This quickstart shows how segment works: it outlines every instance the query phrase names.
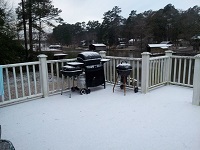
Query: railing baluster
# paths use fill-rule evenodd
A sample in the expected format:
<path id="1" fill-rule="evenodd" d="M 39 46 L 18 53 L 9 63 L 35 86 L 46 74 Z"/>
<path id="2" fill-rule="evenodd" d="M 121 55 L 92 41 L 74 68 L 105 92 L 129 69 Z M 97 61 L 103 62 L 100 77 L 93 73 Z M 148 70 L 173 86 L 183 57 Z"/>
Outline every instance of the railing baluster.
<path id="1" fill-rule="evenodd" d="M 106 74 L 107 78 L 108 83 L 110 81 L 109 78 L 109 63 L 107 63 L 106 66 L 106 70 L 107 76 Z"/>
<path id="2" fill-rule="evenodd" d="M 152 64 L 152 85 L 156 84 L 155 83 L 155 61 L 153 59 Z"/>
<path id="3" fill-rule="evenodd" d="M 136 71 L 135 70 L 136 64 L 135 66 L 135 61 L 134 59 L 131 63 L 132 67 L 132 85 L 135 85 L 133 84 L 134 82 L 135 79 L 136 81 L 135 74 Z"/>
<path id="4" fill-rule="evenodd" d="M 113 84 L 115 82 L 116 76 L 116 67 L 115 69 L 116 65 L 116 60 L 117 59 L 113 58 Z"/>
<path id="5" fill-rule="evenodd" d="M 109 69 L 110 73 L 110 80 L 109 78 L 110 82 L 112 82 L 112 76 L 113 72 L 112 74 L 113 70 L 112 67 L 113 62 L 112 64 L 113 60 L 114 59 L 112 59 L 109 64 L 110 64 L 109 68 L 111 69 Z"/>
<path id="6" fill-rule="evenodd" d="M 164 59 L 159 59 L 158 62 L 159 62 L 158 67 L 158 83 L 159 83 L 163 82 L 161 81 L 162 75 L 161 77 L 162 72 L 161 74 L 162 70 L 161 69 L 162 60 Z"/>
<path id="7" fill-rule="evenodd" d="M 130 74 L 128 77 L 128 84 L 130 87 Z M 129 59 L 128 63 L 131 64 L 130 60 Z"/>
<path id="8" fill-rule="evenodd" d="M 158 83 L 160 83 L 160 77 L 161 79 L 160 74 L 161 68 L 160 70 L 161 65 L 160 67 L 161 63 L 160 65 L 161 62 L 161 59 L 159 59 L 158 62 Z"/>
<path id="9" fill-rule="evenodd" d="M 37 87 L 36 76 L 35 65 L 32 65 L 33 69 L 33 74 L 34 88 L 34 94 L 37 94 Z"/>
<path id="10" fill-rule="evenodd" d="M 59 76 L 59 65 L 57 61 L 56 64 L 56 69 L 57 81 L 57 90 L 60 89 L 60 85 Z"/>
<path id="11" fill-rule="evenodd" d="M 174 65 L 174 71 L 173 82 L 175 82 L 176 73 L 177 63 L 177 58 L 175 58 L 174 62 L 175 60 Z"/>
<path id="12" fill-rule="evenodd" d="M 116 63 L 116 67 L 120 62 L 120 59 L 117 59 Z M 117 77 L 119 77 L 118 73 L 116 73 Z M 118 84 L 118 79 L 117 82 Z"/>
<path id="13" fill-rule="evenodd" d="M 133 59 L 132 64 L 132 85 L 134 83 L 135 75 L 135 61 Z"/>
<path id="14" fill-rule="evenodd" d="M 169 61 L 168 60 L 166 57 L 163 61 L 163 79 L 162 77 L 163 81 L 164 82 L 168 81 L 166 79 L 166 74 L 165 76 L 166 73 L 166 69 L 167 71 L 166 66 L 165 64 Z"/>
<path id="15" fill-rule="evenodd" d="M 139 80 L 140 82 L 139 74 L 140 68 L 139 64 L 139 60 L 137 60 L 137 82 L 138 80 L 137 85 L 139 88 Z"/>
<path id="16" fill-rule="evenodd" d="M 168 64 L 167 66 L 168 60 L 170 58 L 165 58 L 163 61 L 163 82 L 168 82 L 168 80 L 166 76 L 168 75 L 166 74 L 170 74 L 166 71 L 169 70 L 167 68 Z M 171 79 L 171 74 L 169 75 L 170 77 Z M 170 79 L 170 81 L 171 81 L 171 80 Z"/>
<path id="17" fill-rule="evenodd" d="M 153 85 L 152 84 L 152 61 L 150 59 L 149 63 L 150 61 L 149 66 L 149 86 Z"/>
<path id="18" fill-rule="evenodd" d="M 31 94 L 30 81 L 29 67 L 30 66 L 26 65 L 27 76 L 28 84 L 28 93 L 30 97 Z"/>
<path id="19" fill-rule="evenodd" d="M 18 90 L 17 85 L 16 72 L 15 67 L 13 67 L 13 71 L 14 81 L 15 93 L 15 97 L 18 98 Z"/>
<path id="20" fill-rule="evenodd" d="M 160 83 L 164 82 L 163 81 L 163 63 L 164 59 L 165 58 L 161 59 L 160 64 Z"/>
<path id="21" fill-rule="evenodd" d="M 155 84 L 159 83 L 158 82 L 158 60 L 155 60 Z"/>
<path id="22" fill-rule="evenodd" d="M 8 68 L 6 68 L 6 77 L 7 81 L 8 93 L 8 99 L 11 100 L 11 95 L 10 84 L 9 77 Z"/>
<path id="23" fill-rule="evenodd" d="M 159 61 L 155 60 L 155 84 L 159 83 L 158 82 L 158 62 Z"/>
<path id="24" fill-rule="evenodd" d="M 178 77 L 178 83 L 180 83 L 180 81 L 181 75 L 180 77 L 181 73 L 181 59 L 179 59 L 179 64 Z"/>
<path id="25" fill-rule="evenodd" d="M 186 72 L 186 66 L 187 68 L 186 63 L 186 59 L 187 61 L 186 57 L 184 60 L 184 64 L 183 77 L 183 84 L 185 84 L 185 80 Z"/>
<path id="26" fill-rule="evenodd" d="M 193 60 L 189 59 L 189 64 L 188 77 L 188 84 L 190 85 L 191 70 L 192 61 Z"/>
<path id="27" fill-rule="evenodd" d="M 23 98 L 25 95 L 24 84 L 24 80 L 23 75 L 22 66 L 20 66 L 20 73 L 21 79 L 22 93 Z"/>
<path id="28" fill-rule="evenodd" d="M 42 83 L 41 76 L 41 72 L 42 72 L 41 68 L 41 64 L 39 64 L 39 73 L 40 79 L 39 77 L 39 82 Z M 40 87 L 40 91 L 44 90 L 42 88 L 42 84 Z"/>
<path id="29" fill-rule="evenodd" d="M 152 85 L 156 84 L 155 83 L 155 60 L 153 60 L 152 63 Z"/>
<path id="30" fill-rule="evenodd" d="M 106 69 L 105 67 L 106 73 L 106 77 L 105 77 L 107 82 L 109 82 L 109 70 L 108 72 L 109 68 L 108 70 L 109 64 L 111 62 L 107 63 L 106 64 Z"/>
<path id="31" fill-rule="evenodd" d="M 51 71 L 52 83 L 52 89 L 54 92 L 55 88 L 54 84 L 55 84 L 54 80 L 54 76 L 53 63 L 50 63 L 51 67 Z"/>

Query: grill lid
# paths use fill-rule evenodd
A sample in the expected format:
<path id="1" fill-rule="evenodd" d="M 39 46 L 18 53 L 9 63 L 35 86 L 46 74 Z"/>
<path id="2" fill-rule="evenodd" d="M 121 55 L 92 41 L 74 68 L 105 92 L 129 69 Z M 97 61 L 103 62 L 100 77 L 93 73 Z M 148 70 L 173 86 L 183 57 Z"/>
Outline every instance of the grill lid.
<path id="1" fill-rule="evenodd" d="M 116 68 L 118 74 L 122 76 L 126 76 L 130 75 L 132 68 L 132 66 L 130 64 L 123 62 L 122 63 L 117 65 Z"/>
<path id="2" fill-rule="evenodd" d="M 65 65 L 67 66 L 63 66 L 62 69 L 63 72 L 69 71 L 73 71 L 80 70 L 82 69 L 78 66 L 74 67 L 74 66 Z"/>
<path id="3" fill-rule="evenodd" d="M 128 70 L 132 70 L 132 66 L 128 63 L 120 63 L 122 64 L 118 64 L 116 67 L 117 70 L 125 70 L 123 71 Z"/>
<path id="4" fill-rule="evenodd" d="M 61 72 L 64 76 L 70 76 L 68 77 L 76 76 L 80 75 L 82 73 L 82 69 L 81 71 L 80 67 L 77 66 L 77 67 L 66 65 L 67 66 L 63 66 Z"/>
<path id="5" fill-rule="evenodd" d="M 79 61 L 86 61 L 99 60 L 100 62 L 101 58 L 101 57 L 99 53 L 95 52 L 91 52 L 87 51 L 89 52 L 83 52 L 78 54 L 77 59 Z"/>

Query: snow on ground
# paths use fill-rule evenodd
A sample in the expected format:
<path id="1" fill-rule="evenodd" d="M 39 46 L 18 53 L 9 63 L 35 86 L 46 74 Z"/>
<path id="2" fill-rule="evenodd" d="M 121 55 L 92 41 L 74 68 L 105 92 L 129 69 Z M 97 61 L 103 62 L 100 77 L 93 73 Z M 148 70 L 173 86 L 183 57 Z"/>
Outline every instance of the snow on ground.
<path id="1" fill-rule="evenodd" d="M 68 92 L 63 95 L 58 95 L 2 108 L 0 108 L 0 123 L 2 126 L 2 138 L 11 140 L 17 150 L 59 150 L 63 149 L 68 150 L 200 150 L 200 107 L 191 104 L 192 98 L 192 89 L 175 86 L 166 86 L 153 90 L 146 94 L 134 93 L 133 90 L 128 89 L 125 97 L 119 87 L 115 87 L 115 93 L 112 93 L 112 86 L 108 84 L 105 90 L 103 87 L 91 88 L 91 93 L 88 95 L 79 95 L 78 92 L 72 93 L 72 98 L 69 98 Z"/>

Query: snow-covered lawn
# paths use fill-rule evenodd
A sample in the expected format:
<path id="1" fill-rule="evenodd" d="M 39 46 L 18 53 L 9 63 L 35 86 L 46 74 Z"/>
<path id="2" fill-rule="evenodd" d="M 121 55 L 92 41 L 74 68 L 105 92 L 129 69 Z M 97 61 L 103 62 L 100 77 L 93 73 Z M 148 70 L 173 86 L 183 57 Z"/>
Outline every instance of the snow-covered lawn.
<path id="1" fill-rule="evenodd" d="M 153 90 L 146 94 L 134 93 L 133 90 L 128 89 L 125 97 L 122 92 L 117 86 L 112 94 L 112 86 L 108 84 L 105 90 L 103 87 L 91 88 L 91 93 L 87 95 L 79 95 L 78 92 L 72 93 L 72 98 L 69 98 L 68 92 L 63 95 L 58 95 L 2 108 L 0 108 L 0 123 L 2 126 L 2 138 L 11 140 L 17 150 L 200 150 L 200 107 L 191 104 L 192 98 L 192 89 L 178 86 L 166 86 Z"/>

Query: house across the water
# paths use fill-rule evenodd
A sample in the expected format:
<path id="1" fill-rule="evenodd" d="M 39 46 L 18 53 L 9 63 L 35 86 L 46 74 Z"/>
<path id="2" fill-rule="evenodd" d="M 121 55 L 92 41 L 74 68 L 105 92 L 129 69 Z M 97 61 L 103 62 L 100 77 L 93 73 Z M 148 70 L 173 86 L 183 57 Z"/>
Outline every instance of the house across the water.
<path id="1" fill-rule="evenodd" d="M 167 41 L 164 41 L 159 44 L 148 44 L 147 47 L 147 51 L 153 54 L 156 53 L 163 53 L 170 48 L 173 44 L 171 42 Z"/>
<path id="2" fill-rule="evenodd" d="M 101 43 L 102 44 L 93 44 L 89 45 L 89 50 L 96 51 L 106 51 L 106 45 Z"/>

